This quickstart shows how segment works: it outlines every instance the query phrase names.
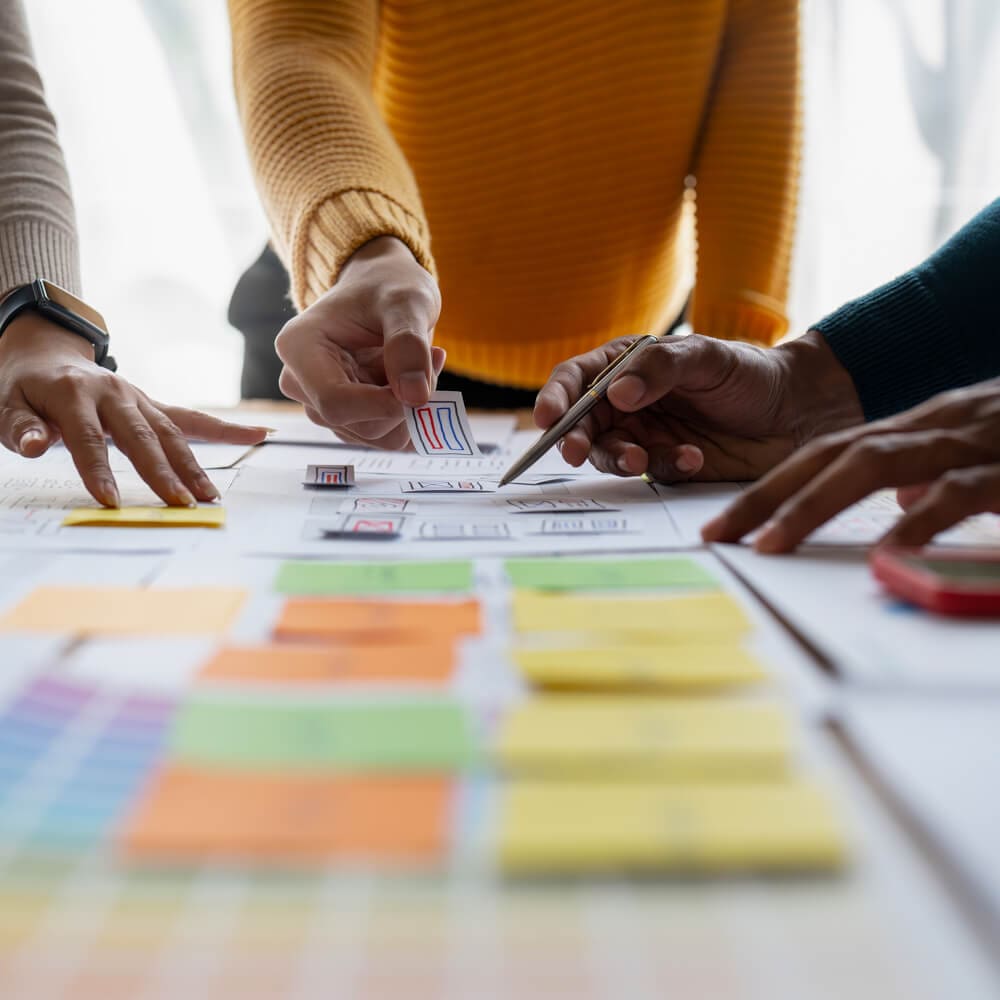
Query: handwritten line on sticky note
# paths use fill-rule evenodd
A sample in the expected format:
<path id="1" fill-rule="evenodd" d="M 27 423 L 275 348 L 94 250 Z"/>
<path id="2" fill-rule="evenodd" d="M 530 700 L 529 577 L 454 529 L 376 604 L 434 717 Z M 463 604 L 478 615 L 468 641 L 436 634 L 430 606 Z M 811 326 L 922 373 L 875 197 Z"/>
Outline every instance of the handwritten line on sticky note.
<path id="1" fill-rule="evenodd" d="M 740 635 L 750 630 L 750 624 L 740 605 L 729 595 L 722 593 L 651 596 L 642 595 L 625 598 L 555 594 L 518 589 L 513 595 L 512 612 L 514 627 L 517 632 L 568 632 L 684 636 L 701 638 Z"/>
<path id="2" fill-rule="evenodd" d="M 286 768 L 303 771 L 330 769 L 418 771 L 451 770 L 465 766 L 474 759 L 474 742 L 471 722 L 459 703 L 450 700 L 398 699 L 335 701 L 274 701 L 202 697 L 189 701 L 176 716 L 170 747 L 175 758 L 189 763 L 258 768 Z"/>
<path id="3" fill-rule="evenodd" d="M 473 586 L 473 564 L 468 561 L 386 562 L 320 562 L 303 560 L 284 562 L 280 568 L 275 583 L 276 590 L 283 594 L 306 595 L 426 593 L 469 593 Z"/>
<path id="4" fill-rule="evenodd" d="M 80 635 L 173 634 L 217 634 L 225 632 L 235 619 L 246 597 L 246 592 L 242 589 L 207 587 L 142 589 L 125 587 L 38 587 L 0 619 L 0 631 L 34 631 L 68 633 Z"/>
<path id="5" fill-rule="evenodd" d="M 221 506 L 206 506 L 196 507 L 126 507 L 113 509 L 109 508 L 77 508 L 69 512 L 62 522 L 63 526 L 89 526 L 146 527 L 191 527 L 222 528 L 225 523 L 225 510 Z"/>
<path id="6" fill-rule="evenodd" d="M 501 864 L 510 872 L 559 874 L 632 870 L 640 871 L 825 870 L 841 866 L 846 854 L 845 840 L 830 801 L 821 789 L 802 780 L 707 786 L 521 780 L 510 783 L 504 790 L 498 841 Z"/>
<path id="7" fill-rule="evenodd" d="M 200 678 L 208 680 L 228 680 L 309 684 L 393 681 L 443 683 L 453 675 L 456 657 L 454 643 L 433 641 L 395 644 L 378 643 L 335 646 L 303 646 L 291 644 L 277 644 L 261 646 L 229 646 L 219 649 L 200 671 Z"/>
<path id="8" fill-rule="evenodd" d="M 352 642 L 375 641 L 412 641 L 417 638 L 444 640 L 482 632 L 480 608 L 478 601 L 408 601 L 319 598 L 294 598 L 286 602 L 274 629 L 274 637 L 283 639 Z"/>
<path id="9" fill-rule="evenodd" d="M 603 697 L 562 695 L 537 697 L 512 710 L 502 723 L 495 756 L 506 770 L 539 774 L 616 775 L 635 778 L 711 779 L 778 775 L 786 769 L 791 742 L 791 726 L 785 709 L 766 702 L 704 699 L 670 700 L 620 696 Z"/>
<path id="10" fill-rule="evenodd" d="M 404 407 L 405 417 L 415 451 L 424 456 L 449 457 L 458 455 L 479 456 L 480 452 L 471 430 L 461 392 L 442 391 L 433 393 L 427 404 L 416 408 Z"/>
<path id="11" fill-rule="evenodd" d="M 719 585 L 712 574 L 693 560 L 685 558 L 627 559 L 565 559 L 541 558 L 506 560 L 505 567 L 508 576 L 515 587 L 547 590 L 599 590 L 689 588 L 714 588 Z"/>
<path id="12" fill-rule="evenodd" d="M 183 861 L 214 859 L 269 861 L 373 860 L 424 863 L 440 858 L 446 848 L 451 781 L 437 776 L 360 776 L 215 770 L 171 764 L 158 774 L 123 827 L 118 844 L 127 855 L 144 860 Z"/>
<path id="13" fill-rule="evenodd" d="M 549 647 L 516 646 L 511 651 L 512 658 L 526 679 L 541 687 L 561 688 L 638 690 L 642 689 L 697 690 L 752 683 L 764 679 L 767 675 L 760 663 L 736 638 L 715 642 L 711 641 L 666 643 L 658 642 L 630 642 Z"/>

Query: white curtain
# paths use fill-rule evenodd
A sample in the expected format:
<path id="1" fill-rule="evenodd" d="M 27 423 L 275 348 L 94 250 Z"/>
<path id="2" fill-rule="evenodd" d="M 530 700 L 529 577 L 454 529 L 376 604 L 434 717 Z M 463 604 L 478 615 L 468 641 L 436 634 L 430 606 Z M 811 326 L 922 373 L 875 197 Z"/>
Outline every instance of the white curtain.
<path id="1" fill-rule="evenodd" d="M 27 0 L 36 47 L 69 161 L 82 232 L 86 294 L 104 310 L 113 326 L 115 346 L 125 372 L 154 395 L 185 403 L 224 404 L 236 400 L 242 343 L 224 319 L 233 281 L 265 241 L 265 227 L 246 164 L 231 91 L 228 35 L 223 0 Z M 807 123 L 801 208 L 791 310 L 795 333 L 847 299 L 883 282 L 918 261 L 1000 191 L 1000 0 L 805 0 L 805 82 Z"/>

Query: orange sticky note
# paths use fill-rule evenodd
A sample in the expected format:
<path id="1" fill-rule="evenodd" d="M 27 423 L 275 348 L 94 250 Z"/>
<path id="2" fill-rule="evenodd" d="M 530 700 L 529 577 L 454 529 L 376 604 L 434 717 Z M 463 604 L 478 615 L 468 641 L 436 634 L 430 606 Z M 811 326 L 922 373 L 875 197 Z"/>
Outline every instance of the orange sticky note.
<path id="1" fill-rule="evenodd" d="M 442 855 L 446 844 L 451 782 L 443 777 L 240 772 L 170 765 L 158 773 L 119 834 L 119 846 L 130 856 L 141 859 L 188 861 L 207 859 L 273 861 L 376 860 L 427 864 Z"/>
<path id="2" fill-rule="evenodd" d="M 432 636 L 438 640 L 465 635 L 477 634 L 481 631 L 480 608 L 477 601 L 409 601 L 297 598 L 286 603 L 274 630 L 275 636 L 279 638 L 348 641 L 411 641 L 414 636 Z"/>
<path id="3" fill-rule="evenodd" d="M 213 680 L 270 681 L 307 684 L 346 681 L 423 681 L 440 683 L 449 679 L 455 667 L 455 649 L 452 643 L 443 641 L 401 644 L 362 644 L 309 646 L 294 644 L 276 644 L 261 646 L 231 646 L 220 649 L 202 668 L 200 677 Z"/>
<path id="4" fill-rule="evenodd" d="M 0 619 L 0 631 L 32 631 L 70 633 L 79 635 L 190 634 L 218 634 L 228 629 L 238 613 L 246 595 L 242 589 L 215 587 L 163 588 L 101 587 L 45 587 L 36 588 Z"/>

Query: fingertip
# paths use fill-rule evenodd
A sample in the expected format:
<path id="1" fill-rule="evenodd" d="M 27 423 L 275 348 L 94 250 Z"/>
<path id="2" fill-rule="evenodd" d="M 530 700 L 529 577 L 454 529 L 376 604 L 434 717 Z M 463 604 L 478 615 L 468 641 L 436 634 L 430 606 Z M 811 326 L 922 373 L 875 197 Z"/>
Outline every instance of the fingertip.
<path id="1" fill-rule="evenodd" d="M 725 535 L 726 515 L 720 515 L 705 523 L 701 529 L 701 536 L 703 541 L 708 542 L 720 542 L 725 540 Z"/>
<path id="2" fill-rule="evenodd" d="M 771 521 L 765 524 L 754 540 L 753 546 L 755 551 L 762 554 L 776 554 L 787 550 L 789 546 L 785 530 L 779 522 Z"/>
<path id="3" fill-rule="evenodd" d="M 626 373 L 613 382 L 607 393 L 607 399 L 618 409 L 628 411 L 638 408 L 647 390 L 646 384 L 642 378 L 632 373 Z"/>
<path id="4" fill-rule="evenodd" d="M 103 506 L 116 509 L 120 507 L 120 495 L 116 484 L 113 479 L 108 478 L 99 480 L 92 491 L 94 496 Z"/>
<path id="5" fill-rule="evenodd" d="M 50 444 L 47 432 L 43 428 L 35 426 L 28 429 L 22 434 L 18 442 L 18 451 L 23 457 L 32 458 L 38 457 L 46 451 Z"/>
<path id="6" fill-rule="evenodd" d="M 627 475 L 638 476 L 643 474 L 648 466 L 648 455 L 644 449 L 634 444 L 626 444 L 616 462 L 618 469 Z"/>
<path id="7" fill-rule="evenodd" d="M 702 450 L 692 445 L 684 445 L 679 448 L 675 464 L 678 471 L 684 474 L 693 475 L 700 471 L 704 464 L 704 456 Z"/>
<path id="8" fill-rule="evenodd" d="M 430 395 L 430 386 L 426 374 L 419 371 L 407 371 L 400 374 L 394 385 L 394 391 L 400 402 L 411 407 L 423 406 L 428 402 Z"/>

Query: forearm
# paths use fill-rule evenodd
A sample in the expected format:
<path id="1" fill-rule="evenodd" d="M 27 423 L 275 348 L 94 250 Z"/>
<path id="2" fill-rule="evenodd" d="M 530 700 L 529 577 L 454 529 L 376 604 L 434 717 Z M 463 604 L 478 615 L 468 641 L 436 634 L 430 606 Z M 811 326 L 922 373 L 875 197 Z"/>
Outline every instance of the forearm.
<path id="1" fill-rule="evenodd" d="M 42 84 L 35 66 L 21 0 L 0 0 L 0 295 L 41 275 L 80 295 L 80 275 L 77 236 L 69 182 L 52 115 L 45 100 Z"/>
<path id="2" fill-rule="evenodd" d="M 373 0 L 345 0 L 339 3 L 281 0 L 230 0 L 236 92 L 250 155 L 278 251 L 292 275 L 293 299 L 300 308 L 310 304 L 331 286 L 344 263 L 358 247 L 381 235 L 392 235 L 404 242 L 424 267 L 433 269 L 426 226 L 415 181 L 396 143 L 378 113 L 371 90 L 377 38 L 377 3 Z"/>
<path id="3" fill-rule="evenodd" d="M 939 392 L 975 383 L 1000 374 L 1000 296 L 997 291 L 998 262 L 1000 258 L 1000 199 L 986 208 L 923 264 L 831 314 L 816 325 L 854 382 L 868 421 L 908 409 Z"/>
<path id="4" fill-rule="evenodd" d="M 704 122 L 700 148 L 692 170 L 696 181 L 697 269 L 691 316 L 696 333 L 772 345 L 787 331 L 786 304 L 796 211 L 801 127 L 799 45 L 799 5 L 797 0 L 734 0 L 729 6 L 710 103 Z"/>

